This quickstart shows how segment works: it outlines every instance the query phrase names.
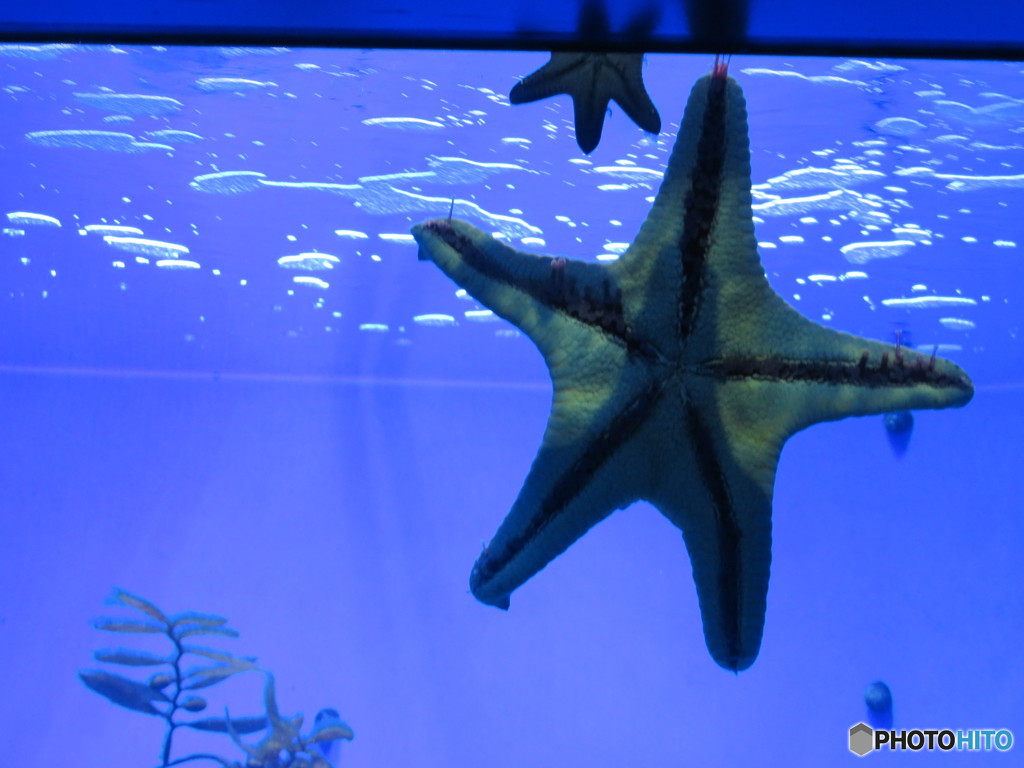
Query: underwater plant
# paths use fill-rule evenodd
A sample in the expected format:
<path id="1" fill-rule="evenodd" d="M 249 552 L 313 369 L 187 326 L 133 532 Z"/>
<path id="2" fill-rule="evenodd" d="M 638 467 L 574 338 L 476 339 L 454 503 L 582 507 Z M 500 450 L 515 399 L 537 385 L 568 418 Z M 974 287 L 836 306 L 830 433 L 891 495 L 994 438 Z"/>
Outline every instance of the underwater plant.
<path id="1" fill-rule="evenodd" d="M 152 602 L 116 587 L 106 603 L 128 607 L 142 614 L 144 618 L 99 616 L 92 623 L 97 630 L 132 634 L 164 634 L 174 648 L 166 655 L 122 647 L 102 648 L 92 654 L 97 661 L 131 667 L 164 667 L 143 682 L 101 669 L 81 669 L 78 676 L 88 688 L 121 707 L 165 719 L 167 726 L 161 751 L 160 768 L 167 768 L 198 760 L 214 761 L 225 768 L 334 768 L 326 756 L 328 746 L 341 739 L 351 740 L 355 735 L 333 709 L 320 710 L 311 731 L 302 734 L 303 715 L 282 716 L 277 705 L 274 676 L 256 663 L 256 658 L 194 644 L 187 639 L 203 635 L 237 638 L 239 633 L 228 626 L 226 617 L 190 611 L 167 615 Z M 199 713 L 209 705 L 205 697 L 195 693 L 244 672 L 257 672 L 265 675 L 264 698 L 265 715 L 231 718 L 226 707 L 224 716 L 180 720 L 184 713 Z M 244 764 L 207 753 L 196 753 L 172 759 L 172 746 L 175 730 L 183 727 L 200 731 L 225 733 L 247 755 Z M 269 732 L 255 744 L 246 744 L 240 736 L 265 730 Z M 190 655 L 200 657 L 200 663 L 184 668 L 183 658 Z"/>

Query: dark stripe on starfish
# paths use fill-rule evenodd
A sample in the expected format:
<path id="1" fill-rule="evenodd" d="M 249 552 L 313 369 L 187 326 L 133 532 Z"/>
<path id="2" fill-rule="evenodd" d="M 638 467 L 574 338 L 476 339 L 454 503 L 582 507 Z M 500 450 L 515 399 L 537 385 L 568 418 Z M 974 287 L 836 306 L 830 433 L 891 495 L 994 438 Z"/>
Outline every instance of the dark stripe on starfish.
<path id="1" fill-rule="evenodd" d="M 623 310 L 621 291 L 609 277 L 594 291 L 588 286 L 581 286 L 572 276 L 573 263 L 561 258 L 538 257 L 548 261 L 547 274 L 542 278 L 529 277 L 512 271 L 507 264 L 480 251 L 472 240 L 459 233 L 444 219 L 427 222 L 425 226 L 440 237 L 459 254 L 468 266 L 488 278 L 525 293 L 549 309 L 561 312 L 618 340 L 633 351 L 640 352 L 639 343 L 629 338 Z"/>
<path id="2" fill-rule="evenodd" d="M 722 172 L 725 156 L 726 78 L 722 76 L 710 79 L 702 126 L 696 152 L 696 163 L 691 175 L 691 187 L 685 196 L 683 230 L 679 245 L 683 279 L 679 307 L 679 334 L 684 341 L 689 337 L 696 319 L 702 294 L 708 253 L 721 191 Z"/>
<path id="3" fill-rule="evenodd" d="M 725 471 L 714 448 L 715 444 L 711 431 L 702 419 L 699 409 L 690 404 L 685 411 L 685 423 L 689 431 L 691 444 L 699 447 L 695 451 L 698 472 L 714 512 L 718 550 L 717 601 L 719 626 L 725 639 L 728 660 L 731 668 L 735 668 L 741 656 L 740 619 L 741 605 L 739 580 L 742 576 L 742 563 L 740 544 L 742 536 L 725 476 Z"/>
<path id="4" fill-rule="evenodd" d="M 559 477 L 528 524 L 497 553 L 485 552 L 474 568 L 472 583 L 479 584 L 489 580 L 503 569 L 574 501 L 594 476 L 622 445 L 629 441 L 650 416 L 656 407 L 668 381 L 668 377 L 653 380 L 651 385 L 628 403 L 596 438 L 588 444 L 587 448 L 566 472 Z"/>
<path id="5" fill-rule="evenodd" d="M 886 352 L 879 362 L 871 363 L 866 350 L 858 362 L 787 359 L 776 357 L 734 357 L 711 361 L 700 366 L 697 372 L 720 379 L 752 379 L 776 382 L 800 382 L 831 385 L 851 385 L 871 387 L 888 386 L 909 386 L 925 384 L 942 389 L 968 390 L 972 388 L 970 382 L 959 376 L 952 376 L 935 368 L 934 359 L 927 361 L 919 357 L 908 363 L 903 355 L 894 353 L 892 360 Z"/>

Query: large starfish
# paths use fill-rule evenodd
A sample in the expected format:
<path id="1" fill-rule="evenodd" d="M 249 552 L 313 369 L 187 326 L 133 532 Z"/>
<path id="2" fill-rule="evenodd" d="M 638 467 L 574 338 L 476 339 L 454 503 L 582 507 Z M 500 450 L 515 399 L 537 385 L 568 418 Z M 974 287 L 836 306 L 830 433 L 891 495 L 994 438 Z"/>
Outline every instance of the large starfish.
<path id="1" fill-rule="evenodd" d="M 586 154 L 590 154 L 599 143 L 609 102 L 614 100 L 634 123 L 647 132 L 657 134 L 661 128 L 660 117 L 644 86 L 642 75 L 643 53 L 552 52 L 548 63 L 523 79 L 512 88 L 509 99 L 512 104 L 528 103 L 560 94 L 572 96 L 577 145 Z"/>
<path id="2" fill-rule="evenodd" d="M 423 258 L 431 260 L 484 305 L 522 329 L 541 350 L 553 380 L 553 405 L 540 451 L 509 514 L 472 569 L 472 593 L 485 603 L 508 609 L 510 594 L 608 514 L 647 499 L 681 530 L 692 563 L 707 647 L 718 665 L 736 672 L 751 666 L 761 645 L 771 554 L 771 504 L 778 457 L 786 439 L 816 422 L 901 410 L 962 406 L 970 400 L 974 387 L 964 371 L 944 359 L 827 329 L 799 315 L 770 287 L 758 255 L 752 219 L 747 118 L 742 89 L 718 66 L 694 85 L 660 191 L 635 240 L 618 261 L 606 265 L 528 254 L 514 249 L 466 223 L 442 218 L 412 228 Z"/>

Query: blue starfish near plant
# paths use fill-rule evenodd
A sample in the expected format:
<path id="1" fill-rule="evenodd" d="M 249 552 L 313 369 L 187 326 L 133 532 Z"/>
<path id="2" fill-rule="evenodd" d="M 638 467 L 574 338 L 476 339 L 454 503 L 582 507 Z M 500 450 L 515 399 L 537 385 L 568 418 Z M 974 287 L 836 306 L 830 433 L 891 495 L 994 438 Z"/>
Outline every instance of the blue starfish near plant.
<path id="1" fill-rule="evenodd" d="M 93 627 L 103 631 L 131 634 L 163 634 L 173 647 L 166 655 L 123 647 L 102 648 L 93 652 L 96 661 L 123 666 L 160 668 L 143 682 L 102 669 L 80 669 L 79 676 L 87 687 L 120 707 L 161 718 L 167 722 L 159 768 L 169 768 L 194 761 L 212 761 L 226 768 L 334 768 L 327 757 L 329 747 L 340 740 L 352 740 L 354 733 L 333 708 L 320 710 L 310 731 L 302 733 L 303 715 L 283 716 L 277 706 L 274 676 L 257 664 L 255 658 L 195 644 L 191 638 L 200 636 L 239 637 L 239 632 L 227 626 L 227 619 L 218 615 L 189 611 L 168 615 L 150 601 L 115 587 L 107 603 L 132 609 L 139 614 L 125 617 L 102 616 L 94 620 Z M 265 715 L 231 718 L 226 709 L 223 717 L 181 718 L 207 709 L 207 697 L 196 693 L 247 671 L 265 675 L 264 698 Z M 244 764 L 212 754 L 194 753 L 173 759 L 173 736 L 178 728 L 226 734 L 247 755 Z M 255 744 L 247 744 L 241 736 L 266 731 L 264 737 Z M 198 657 L 199 663 L 185 667 L 186 656 Z"/>

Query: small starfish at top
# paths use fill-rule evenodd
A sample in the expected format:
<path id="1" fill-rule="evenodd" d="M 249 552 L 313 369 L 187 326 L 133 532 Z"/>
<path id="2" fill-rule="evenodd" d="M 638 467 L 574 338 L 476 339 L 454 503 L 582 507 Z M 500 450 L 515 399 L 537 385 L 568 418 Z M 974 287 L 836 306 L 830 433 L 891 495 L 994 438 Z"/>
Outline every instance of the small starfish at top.
<path id="1" fill-rule="evenodd" d="M 610 101 L 615 101 L 639 128 L 656 135 L 662 129 L 660 116 L 645 88 L 642 77 L 643 53 L 552 52 L 550 61 L 540 69 L 522 79 L 511 91 L 509 98 L 512 104 L 528 103 L 561 94 L 572 96 L 577 144 L 586 155 L 592 153 L 600 141 L 605 116 Z"/>
<path id="2" fill-rule="evenodd" d="M 593 152 L 600 140 L 609 103 L 614 100 L 638 126 L 649 133 L 658 134 L 661 128 L 661 119 L 643 83 L 643 53 L 572 52 L 552 52 L 548 63 L 523 79 L 511 90 L 509 98 L 512 104 L 528 103 L 561 94 L 570 95 L 573 101 L 576 138 L 580 149 L 586 154 Z M 593 42 L 595 49 L 608 44 L 641 46 L 656 26 L 659 13 L 654 8 L 637 8 L 623 27 L 613 34 L 604 2 L 600 0 L 581 0 L 577 25 L 577 37 L 586 47 Z"/>
<path id="3" fill-rule="evenodd" d="M 470 589 L 481 602 L 508 609 L 511 594 L 605 517 L 642 499 L 650 502 L 680 530 L 691 561 L 707 648 L 719 666 L 738 672 L 752 665 L 761 645 L 771 558 L 773 488 L 780 451 L 789 436 L 814 424 L 852 416 L 962 406 L 972 398 L 973 384 L 952 361 L 826 328 L 798 314 L 770 285 L 759 257 L 753 219 L 747 114 L 742 90 L 720 63 L 693 87 L 661 187 L 638 234 L 619 260 L 605 264 L 523 253 L 463 221 L 439 218 L 413 227 L 421 259 L 429 259 L 484 306 L 518 327 L 537 345 L 549 369 L 554 389 L 551 411 L 540 449 L 513 507 L 472 569 Z"/>

